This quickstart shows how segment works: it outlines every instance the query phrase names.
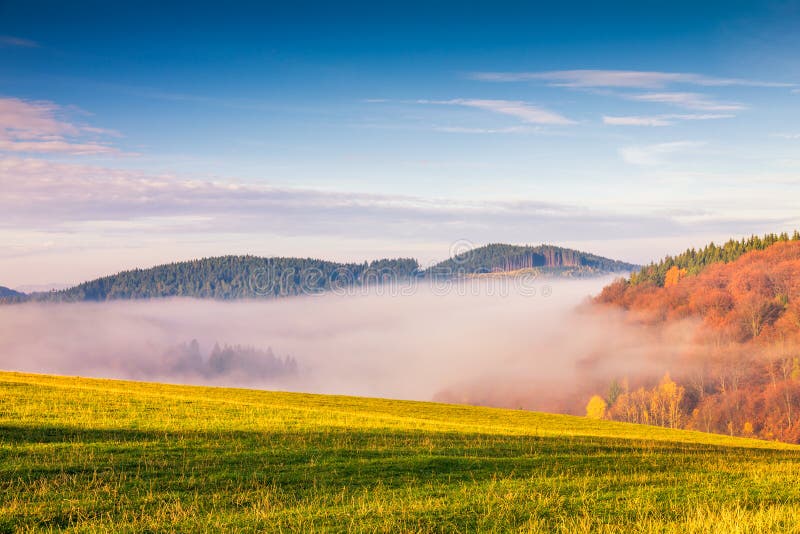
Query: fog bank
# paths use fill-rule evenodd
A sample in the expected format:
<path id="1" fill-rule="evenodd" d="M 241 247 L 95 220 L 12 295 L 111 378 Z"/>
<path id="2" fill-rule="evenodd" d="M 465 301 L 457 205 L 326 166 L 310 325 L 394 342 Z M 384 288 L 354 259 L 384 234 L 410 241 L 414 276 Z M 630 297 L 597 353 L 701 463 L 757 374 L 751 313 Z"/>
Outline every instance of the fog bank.
<path id="1" fill-rule="evenodd" d="M 373 290 L 368 294 L 343 296 L 333 294 L 264 301 L 221 301 L 181 299 L 59 304 L 25 304 L 0 307 L 0 368 L 19 371 L 221 385 L 424 400 L 441 400 L 576 412 L 574 398 L 580 385 L 643 367 L 642 352 L 659 344 L 629 334 L 620 319 L 607 310 L 602 313 L 577 312 L 575 308 L 610 281 L 606 279 L 544 281 L 522 291 L 507 285 L 499 292 L 496 281 L 471 282 L 464 292 L 421 285 L 405 296 Z M 236 360 L 233 372 L 217 374 L 191 372 L 164 355 L 175 347 L 196 339 L 205 358 L 216 343 L 274 350 L 278 358 L 293 357 L 298 372 L 291 376 L 266 376 L 253 371 L 248 359 Z"/>

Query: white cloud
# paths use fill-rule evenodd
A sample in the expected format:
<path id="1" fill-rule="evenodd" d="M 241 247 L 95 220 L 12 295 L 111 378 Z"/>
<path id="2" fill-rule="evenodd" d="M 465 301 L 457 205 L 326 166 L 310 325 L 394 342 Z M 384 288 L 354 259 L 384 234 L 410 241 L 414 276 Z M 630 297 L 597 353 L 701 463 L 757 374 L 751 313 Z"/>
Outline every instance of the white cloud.
<path id="1" fill-rule="evenodd" d="M 690 151 L 706 144 L 702 142 L 688 141 L 677 141 L 647 145 L 624 147 L 619 150 L 619 154 L 625 162 L 635 165 L 650 166 L 663 164 L 671 154 Z"/>
<path id="2" fill-rule="evenodd" d="M 705 95 L 699 93 L 683 92 L 662 92 L 658 93 L 647 93 L 628 96 L 630 99 L 643 102 L 661 103 L 689 109 L 705 111 L 736 111 L 746 109 L 746 106 L 740 103 L 732 103 L 718 102 Z"/>
<path id="3" fill-rule="evenodd" d="M 800 139 L 800 133 L 781 133 L 779 134 L 774 134 L 774 137 L 778 137 L 780 138 L 793 140 L 798 139 Z"/>
<path id="4" fill-rule="evenodd" d="M 461 106 L 475 108 L 515 117 L 527 123 L 555 125 L 568 125 L 575 124 L 575 122 L 555 112 L 521 101 L 478 99 L 453 99 L 449 100 L 418 100 L 417 103 L 422 104 L 448 105 Z"/>
<path id="5" fill-rule="evenodd" d="M 118 149 L 104 142 L 96 140 L 96 136 L 120 136 L 117 132 L 105 129 L 71 123 L 60 118 L 63 109 L 50 101 L 33 101 L 14 98 L 0 98 L 0 152 L 39 153 L 55 153 L 77 155 L 122 154 Z"/>
<path id="6" fill-rule="evenodd" d="M 604 124 L 619 126 L 653 126 L 653 127 L 674 125 L 676 121 L 695 120 L 708 120 L 732 118 L 735 115 L 727 114 L 663 114 L 654 116 L 603 116 L 603 120 Z"/>
<path id="7" fill-rule="evenodd" d="M 670 84 L 685 84 L 703 86 L 746 86 L 769 87 L 792 87 L 796 84 L 791 84 L 732 78 L 721 78 L 690 73 L 680 73 L 649 71 L 611 70 L 561 70 L 559 71 L 533 72 L 481 72 L 473 73 L 471 77 L 478 80 L 498 82 L 515 82 L 540 80 L 549 82 L 555 86 L 581 88 L 596 88 L 600 87 L 615 88 L 657 89 L 666 87 Z"/>

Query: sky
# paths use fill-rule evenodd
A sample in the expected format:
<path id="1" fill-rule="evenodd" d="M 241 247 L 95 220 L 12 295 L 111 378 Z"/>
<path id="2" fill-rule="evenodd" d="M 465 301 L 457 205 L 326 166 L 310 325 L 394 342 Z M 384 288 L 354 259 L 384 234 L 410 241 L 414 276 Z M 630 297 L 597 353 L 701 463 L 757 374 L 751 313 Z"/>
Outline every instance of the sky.
<path id="1" fill-rule="evenodd" d="M 640 264 L 713 240 L 800 228 L 800 1 L 785 2 L 258 2 L 194 3 L 0 0 L 0 286 L 23 287 L 69 284 L 130 268 L 219 254 L 310 256 L 343 261 L 411 255 L 426 263 L 447 258 L 454 244 L 498 242 L 565 245 Z"/>

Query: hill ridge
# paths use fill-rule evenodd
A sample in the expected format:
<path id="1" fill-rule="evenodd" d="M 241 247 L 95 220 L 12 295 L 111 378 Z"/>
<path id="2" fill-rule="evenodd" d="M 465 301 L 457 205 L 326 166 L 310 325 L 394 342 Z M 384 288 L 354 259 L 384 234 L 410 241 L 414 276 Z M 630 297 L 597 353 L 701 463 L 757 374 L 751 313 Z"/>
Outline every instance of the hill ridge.
<path id="1" fill-rule="evenodd" d="M 494 243 L 475 248 L 438 263 L 427 269 L 422 269 L 417 259 L 409 258 L 387 258 L 361 262 L 339 262 L 308 257 L 237 255 L 215 256 L 160 264 L 152 267 L 130 269 L 83 282 L 70 288 L 0 299 L 0 302 L 37 301 L 99 301 L 123 299 L 178 297 L 211 298 L 224 300 L 247 298 L 270 298 L 312 294 L 360 286 L 436 276 L 454 276 L 496 271 L 500 266 L 511 272 L 520 264 L 547 274 L 569 276 L 594 276 L 600 274 L 630 272 L 635 269 L 635 265 L 576 250 L 550 245 L 529 246 Z"/>
<path id="2" fill-rule="evenodd" d="M 436 264 L 427 270 L 433 274 L 439 272 L 467 274 L 482 274 L 496 272 L 506 272 L 524 269 L 572 270 L 577 273 L 590 274 L 598 272 L 609 273 L 632 272 L 641 266 L 569 248 L 544 243 L 540 245 L 513 245 L 502 243 L 491 243 L 486 245 L 468 250 Z"/>

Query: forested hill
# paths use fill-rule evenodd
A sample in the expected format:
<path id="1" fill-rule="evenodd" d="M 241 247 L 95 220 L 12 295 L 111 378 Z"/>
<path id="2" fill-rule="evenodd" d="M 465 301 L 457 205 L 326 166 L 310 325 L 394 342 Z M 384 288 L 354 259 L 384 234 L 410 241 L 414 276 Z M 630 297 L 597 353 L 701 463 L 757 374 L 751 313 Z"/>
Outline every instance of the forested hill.
<path id="1" fill-rule="evenodd" d="M 516 271 L 522 269 L 534 269 L 546 272 L 577 275 L 590 275 L 612 273 L 630 273 L 641 268 L 636 265 L 606 258 L 580 251 L 550 245 L 522 246 L 503 244 L 489 244 L 457 255 L 430 268 L 427 272 L 434 275 L 445 274 L 460 274 L 464 275 Z"/>
<path id="2" fill-rule="evenodd" d="M 579 276 L 605 274 L 611 272 L 629 274 L 636 266 L 578 251 L 545 245 L 535 247 L 494 244 L 481 247 L 457 256 L 426 270 L 421 270 L 417 260 L 408 258 L 384 259 L 360 263 L 340 263 L 308 258 L 266 258 L 251 256 L 224 256 L 172 263 L 145 269 L 135 269 L 85 282 L 71 288 L 4 299 L 0 298 L 0 302 L 18 302 L 24 300 L 47 301 L 95 301 L 173 297 L 213 298 L 218 299 L 265 298 L 312 294 L 353 287 L 403 281 L 435 275 L 454 276 L 532 268 L 542 271 Z"/>
<path id="3" fill-rule="evenodd" d="M 181 296 L 200 298 L 230 299 L 289 296 L 315 293 L 359 285 L 384 282 L 390 277 L 405 278 L 416 275 L 419 269 L 415 259 L 386 259 L 360 263 L 339 263 L 307 258 L 265 258 L 250 256 L 224 256 L 167 264 L 147 269 L 136 269 L 86 282 L 65 290 L 30 295 L 33 300 L 75 301 L 175 297 Z"/>
<path id="4" fill-rule="evenodd" d="M 676 278 L 688 275 L 695 275 L 711 264 L 732 262 L 748 252 L 767 249 L 777 242 L 800 241 L 800 232 L 795 231 L 791 237 L 788 233 L 774 234 L 767 234 L 761 237 L 755 235 L 738 241 L 733 239 L 722 245 L 711 243 L 701 249 L 688 249 L 679 255 L 666 257 L 658 263 L 652 263 L 630 277 L 630 284 L 635 285 L 646 283 L 651 283 L 657 286 L 664 286 L 676 281 Z"/>
<path id="5" fill-rule="evenodd" d="M 23 294 L 9 288 L 2 286 L 0 286 L 0 297 L 10 297 L 19 296 Z"/>
<path id="6" fill-rule="evenodd" d="M 0 302 L 16 302 L 20 301 L 25 300 L 26 296 L 25 294 L 0 285 Z"/>

